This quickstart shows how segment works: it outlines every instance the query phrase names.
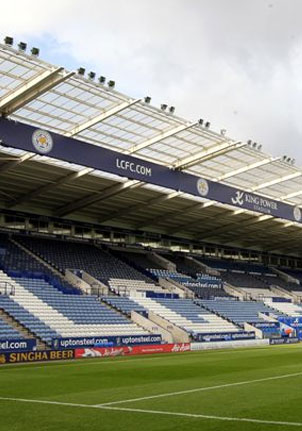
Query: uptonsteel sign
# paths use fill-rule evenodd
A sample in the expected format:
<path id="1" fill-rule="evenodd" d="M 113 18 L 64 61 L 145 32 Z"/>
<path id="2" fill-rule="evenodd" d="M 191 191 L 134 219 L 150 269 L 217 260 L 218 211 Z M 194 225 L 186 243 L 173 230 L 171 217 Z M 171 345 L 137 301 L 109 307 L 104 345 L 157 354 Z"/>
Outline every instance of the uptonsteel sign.
<path id="1" fill-rule="evenodd" d="M 8 340 L 0 341 L 0 353 L 5 352 L 21 351 L 25 351 L 34 350 L 36 347 L 36 340 L 34 339 L 19 339 L 17 340 Z"/>
<path id="2" fill-rule="evenodd" d="M 129 335 L 119 336 L 97 337 L 81 337 L 59 338 L 52 340 L 52 345 L 53 349 L 65 349 L 81 347 L 95 347 L 97 346 L 104 347 L 130 345 L 155 344 L 161 343 L 162 339 L 161 335 L 157 334 L 152 335 L 141 335 L 137 336 Z"/>

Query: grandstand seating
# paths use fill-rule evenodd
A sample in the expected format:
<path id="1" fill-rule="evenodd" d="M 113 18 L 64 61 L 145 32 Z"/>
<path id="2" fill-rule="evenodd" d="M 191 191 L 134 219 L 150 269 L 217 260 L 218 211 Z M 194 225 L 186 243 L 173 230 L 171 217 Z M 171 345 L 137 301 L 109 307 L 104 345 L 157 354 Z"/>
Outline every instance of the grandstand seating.
<path id="1" fill-rule="evenodd" d="M 19 333 L 16 329 L 11 326 L 0 316 L 0 342 L 7 339 L 13 340 L 14 339 L 22 339 L 24 338 L 22 334 Z M 0 310 L 1 308 L 1 297 L 0 299 Z"/>
<path id="2" fill-rule="evenodd" d="M 108 252 L 91 244 L 81 242 L 69 241 L 67 248 L 66 241 L 53 239 L 37 238 L 23 236 L 19 236 L 18 239 L 21 243 L 40 256 L 51 265 L 62 273 L 67 269 L 83 270 L 104 283 L 108 284 L 108 281 L 113 279 L 126 280 L 140 280 L 149 283 L 153 281 L 132 267 L 123 262 Z"/>
<path id="3" fill-rule="evenodd" d="M 19 276 L 23 274 L 24 275 L 38 277 L 43 277 L 51 281 L 61 290 L 70 293 L 78 294 L 81 293 L 67 282 L 61 279 L 45 266 L 36 259 L 16 245 L 9 239 L 8 235 L 0 233 L 0 249 L 3 251 L 0 254 L 0 267 L 10 274 Z"/>
<path id="4" fill-rule="evenodd" d="M 162 269 L 162 266 L 159 264 L 154 262 L 153 260 L 149 259 L 148 254 L 144 252 L 137 252 L 129 250 L 116 250 L 112 249 L 111 251 L 115 254 L 114 255 L 123 260 L 125 260 L 134 265 L 140 268 L 145 269 L 152 267 L 153 268 L 158 269 Z"/>
<path id="5" fill-rule="evenodd" d="M 137 280 L 121 279 L 113 278 L 106 281 L 113 292 L 117 294 L 128 295 L 133 291 L 145 292 L 148 291 L 163 293 L 163 289 L 161 287 L 149 282 L 149 283 L 143 280 Z"/>
<path id="6" fill-rule="evenodd" d="M 13 280 L 1 271 L 1 280 L 6 280 L 15 285 L 15 294 L 7 300 L 18 304 L 52 330 L 38 335 L 44 340 L 49 342 L 51 337 L 105 336 L 136 335 L 142 335 L 147 332 L 115 311 L 107 307 L 99 302 L 96 297 L 64 294 L 43 280 L 22 278 Z M 7 311 L 5 300 L 2 307 Z"/>
<path id="7" fill-rule="evenodd" d="M 280 313 L 264 304 L 263 302 L 245 301 L 221 300 L 195 300 L 195 302 L 206 308 L 211 311 L 218 314 L 223 317 L 235 323 L 235 324 L 243 326 L 244 322 L 255 323 L 261 323 L 267 321 L 259 316 L 259 313 L 269 313 L 277 315 L 280 315 Z"/>
<path id="8" fill-rule="evenodd" d="M 102 297 L 101 300 L 106 303 L 112 307 L 125 314 L 130 315 L 132 311 L 135 311 L 146 316 L 147 316 L 148 312 L 144 307 L 140 305 L 129 297 L 122 297 L 109 296 L 105 297 Z"/>
<path id="9" fill-rule="evenodd" d="M 170 271 L 165 269 L 161 269 L 147 268 L 148 271 L 154 275 L 159 278 L 169 278 L 174 280 L 179 283 L 184 285 L 188 282 L 193 282 L 194 280 L 193 278 L 187 275 L 173 271 Z"/>
<path id="10" fill-rule="evenodd" d="M 302 316 L 302 306 L 288 302 L 267 302 L 267 304 L 268 304 L 277 311 L 282 313 L 293 317 Z"/>
<path id="11" fill-rule="evenodd" d="M 199 334 L 237 332 L 238 328 L 233 324 L 197 305 L 192 300 L 186 299 L 171 299 L 159 298 L 155 299 L 145 298 L 133 298 L 133 300 L 148 310 L 153 312 L 174 324 L 187 332 L 194 337 Z"/>

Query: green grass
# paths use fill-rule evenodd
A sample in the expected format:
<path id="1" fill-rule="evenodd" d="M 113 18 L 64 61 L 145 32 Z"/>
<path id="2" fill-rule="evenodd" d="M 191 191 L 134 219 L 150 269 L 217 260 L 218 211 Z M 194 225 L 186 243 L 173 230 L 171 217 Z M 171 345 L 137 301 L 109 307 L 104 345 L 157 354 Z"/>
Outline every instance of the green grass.
<path id="1" fill-rule="evenodd" d="M 264 430 L 285 431 L 302 428 L 302 348 L 298 345 L 251 349 L 196 352 L 174 354 L 105 359 L 94 359 L 68 362 L 9 366 L 0 366 L 0 397 L 8 397 L 29 400 L 41 400 L 77 404 L 83 406 L 0 400 L 0 431 L 7 431 L 97 431 L 126 431 L 130 430 L 149 431 L 177 430 L 234 431 L 242 430 L 247 431 Z M 117 410 L 88 407 L 99 404 L 208 387 L 238 382 L 249 382 L 244 384 L 188 393 L 111 405 Z M 234 418 L 250 418 L 262 421 L 293 422 L 301 424 L 297 426 L 268 423 L 258 423 L 176 415 L 163 415 L 155 412 L 168 412 Z M 249 381 L 296 373 L 301 374 L 280 379 L 255 382 Z M 150 412 L 126 411 L 121 409 L 134 409 L 147 410 Z"/>

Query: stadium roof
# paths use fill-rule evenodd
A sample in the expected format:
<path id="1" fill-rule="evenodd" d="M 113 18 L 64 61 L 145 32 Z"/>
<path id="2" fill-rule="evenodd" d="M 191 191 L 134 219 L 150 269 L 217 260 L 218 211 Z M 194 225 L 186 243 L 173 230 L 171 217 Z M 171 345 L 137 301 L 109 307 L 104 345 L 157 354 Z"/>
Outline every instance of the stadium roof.
<path id="1" fill-rule="evenodd" d="M 217 181 L 294 205 L 302 206 L 302 170 L 280 157 L 273 157 L 252 146 L 212 130 L 196 121 L 189 121 L 146 103 L 144 98 L 136 99 L 126 96 L 103 84 L 99 84 L 78 74 L 47 63 L 32 55 L 28 55 L 5 45 L 0 45 L 0 113 L 5 117 L 97 145 Z M 103 172 L 11 148 L 0 147 L 0 207 L 101 223 L 143 229 L 203 240 L 288 253 L 300 254 L 301 225 L 242 209 L 238 209 L 202 198 L 196 197 Z"/>

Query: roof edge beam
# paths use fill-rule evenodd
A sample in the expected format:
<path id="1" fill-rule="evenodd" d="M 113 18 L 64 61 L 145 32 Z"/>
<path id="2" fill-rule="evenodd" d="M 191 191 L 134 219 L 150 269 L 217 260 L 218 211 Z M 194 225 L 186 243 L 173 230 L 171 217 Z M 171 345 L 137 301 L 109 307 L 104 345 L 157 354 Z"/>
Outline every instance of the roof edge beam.
<path id="1" fill-rule="evenodd" d="M 135 99 L 131 101 L 127 101 L 117 105 L 110 109 L 90 119 L 86 122 L 77 126 L 69 132 L 65 134 L 70 137 L 71 137 L 82 132 L 83 131 L 105 120 L 138 103 L 142 100 L 140 99 Z"/>
<path id="2" fill-rule="evenodd" d="M 64 67 L 60 67 L 53 70 L 49 70 L 45 71 L 32 79 L 25 84 L 3 98 L 0 102 L 0 113 L 4 116 L 10 115 L 30 102 L 72 76 L 76 73 L 74 72 L 64 73 Z"/>
<path id="3" fill-rule="evenodd" d="M 180 170 L 187 169 L 199 163 L 224 154 L 230 151 L 235 150 L 247 145 L 246 143 L 242 143 L 241 141 L 237 141 L 230 144 L 229 142 L 224 142 L 220 143 L 209 149 L 204 150 L 196 154 L 192 155 L 180 160 L 173 165 L 174 168 Z"/>
<path id="4" fill-rule="evenodd" d="M 136 145 L 129 149 L 129 150 L 125 151 L 126 154 L 131 154 L 150 146 L 172 136 L 176 135 L 176 134 L 189 129 L 197 125 L 198 124 L 196 121 L 195 123 L 191 123 L 183 125 L 183 124 L 176 127 L 168 130 L 168 131 L 161 133 L 146 141 Z"/>
<path id="5" fill-rule="evenodd" d="M 272 186 L 272 185 L 279 184 L 283 182 L 291 180 L 296 178 L 302 176 L 302 172 L 299 171 L 292 174 L 287 175 L 261 184 L 251 189 L 253 191 L 255 191 Z"/>
<path id="6" fill-rule="evenodd" d="M 274 157 L 272 157 L 270 158 L 264 159 L 254 163 L 250 164 L 227 173 L 216 178 L 216 181 L 219 181 L 227 179 L 235 176 L 249 171 L 272 163 L 281 159 L 278 157 L 272 158 Z"/>

